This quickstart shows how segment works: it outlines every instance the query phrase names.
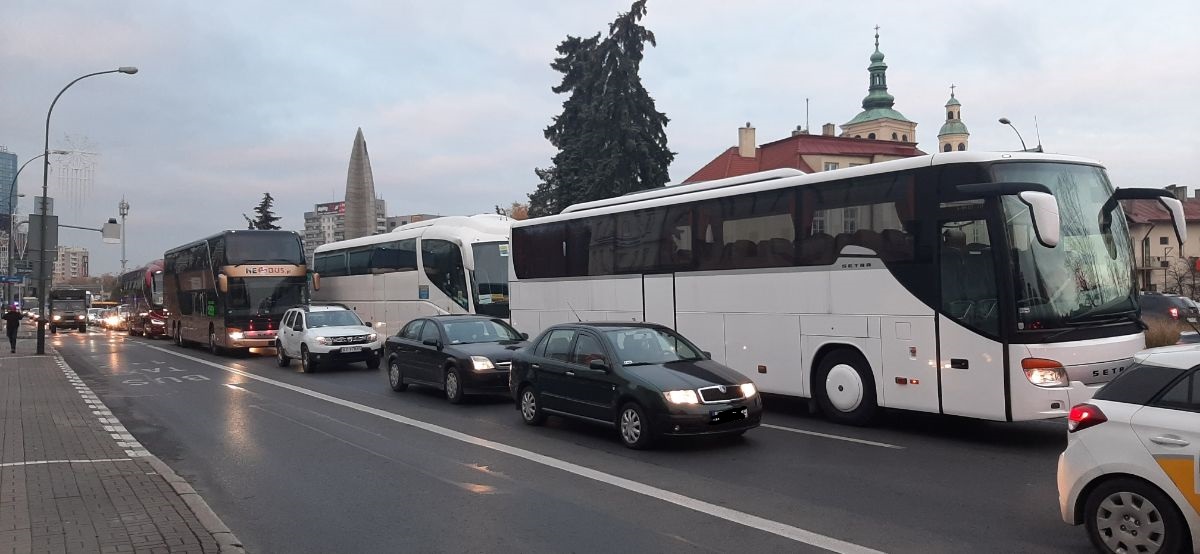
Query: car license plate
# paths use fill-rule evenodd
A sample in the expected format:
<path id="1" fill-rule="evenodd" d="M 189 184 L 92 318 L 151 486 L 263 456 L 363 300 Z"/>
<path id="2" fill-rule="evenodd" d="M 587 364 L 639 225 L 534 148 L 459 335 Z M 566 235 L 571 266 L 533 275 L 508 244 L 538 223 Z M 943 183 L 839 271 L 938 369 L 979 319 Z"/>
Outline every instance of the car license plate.
<path id="1" fill-rule="evenodd" d="M 711 423 L 723 423 L 742 420 L 748 417 L 748 407 L 741 407 L 739 408 L 734 408 L 721 411 L 715 411 L 711 412 Z"/>
<path id="2" fill-rule="evenodd" d="M 348 346 L 340 348 L 342 353 L 349 353 L 358 352 L 362 350 L 363 346 Z"/>
<path id="3" fill-rule="evenodd" d="M 1197 323 L 1197 321 L 1198 321 L 1196 317 L 1190 317 L 1186 318 L 1186 320 L 1191 323 Z"/>

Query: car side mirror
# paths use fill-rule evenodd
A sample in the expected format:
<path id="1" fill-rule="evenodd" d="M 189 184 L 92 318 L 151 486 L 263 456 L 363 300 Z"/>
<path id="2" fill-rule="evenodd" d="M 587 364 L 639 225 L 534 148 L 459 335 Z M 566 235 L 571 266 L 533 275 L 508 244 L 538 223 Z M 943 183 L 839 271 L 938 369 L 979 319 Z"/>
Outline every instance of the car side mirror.
<path id="1" fill-rule="evenodd" d="M 441 346 L 440 341 L 436 339 L 424 339 L 422 342 L 424 345 L 436 347 L 440 350 Z"/>
<path id="2" fill-rule="evenodd" d="M 523 340 L 528 340 L 529 338 L 529 334 L 524 332 L 520 333 L 520 335 Z"/>
<path id="3" fill-rule="evenodd" d="M 595 370 L 606 371 L 609 369 L 608 364 L 602 359 L 594 359 L 589 362 L 589 369 Z"/>
<path id="4" fill-rule="evenodd" d="M 711 352 L 707 351 L 701 351 L 702 357 L 705 359 L 712 359 L 712 355 Z"/>
<path id="5" fill-rule="evenodd" d="M 373 327 L 373 326 L 372 322 L 368 322 L 370 321 L 364 323 L 364 325 L 368 327 Z"/>

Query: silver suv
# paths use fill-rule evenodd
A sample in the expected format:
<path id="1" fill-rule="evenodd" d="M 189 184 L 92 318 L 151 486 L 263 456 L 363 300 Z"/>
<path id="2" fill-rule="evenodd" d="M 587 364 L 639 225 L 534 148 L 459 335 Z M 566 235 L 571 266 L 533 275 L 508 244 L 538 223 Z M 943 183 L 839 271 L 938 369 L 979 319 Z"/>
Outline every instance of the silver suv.
<path id="1" fill-rule="evenodd" d="M 380 365 L 382 354 L 382 341 L 369 323 L 364 323 L 355 312 L 342 305 L 312 305 L 288 309 L 283 316 L 276 344 L 278 364 L 282 367 L 289 367 L 293 356 L 300 359 L 302 373 L 315 372 L 319 366 L 329 363 L 345 363 L 365 361 L 368 368 L 377 369 Z"/>

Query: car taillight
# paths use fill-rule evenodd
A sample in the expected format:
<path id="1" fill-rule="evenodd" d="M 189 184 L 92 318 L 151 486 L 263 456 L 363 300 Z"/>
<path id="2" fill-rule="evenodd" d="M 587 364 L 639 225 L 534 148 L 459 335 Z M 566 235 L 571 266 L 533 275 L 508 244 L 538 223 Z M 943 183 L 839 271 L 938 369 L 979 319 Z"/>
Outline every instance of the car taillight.
<path id="1" fill-rule="evenodd" d="M 1069 413 L 1068 422 L 1068 431 L 1072 433 L 1078 431 L 1106 422 L 1107 418 L 1100 408 L 1091 404 L 1080 404 L 1073 407 Z"/>
<path id="2" fill-rule="evenodd" d="M 1171 307 L 1168 311 L 1172 319 L 1178 319 L 1179 317 L 1179 309 L 1175 307 Z"/>

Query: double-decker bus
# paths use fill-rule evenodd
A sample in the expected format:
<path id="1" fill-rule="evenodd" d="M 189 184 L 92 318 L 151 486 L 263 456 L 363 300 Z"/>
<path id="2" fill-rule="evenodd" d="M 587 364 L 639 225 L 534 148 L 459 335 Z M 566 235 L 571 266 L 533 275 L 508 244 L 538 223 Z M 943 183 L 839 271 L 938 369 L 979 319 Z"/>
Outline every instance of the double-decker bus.
<path id="1" fill-rule="evenodd" d="M 75 329 L 82 332 L 86 331 L 87 321 L 87 310 L 90 293 L 83 289 L 52 289 L 49 293 L 49 317 L 48 321 L 50 333 L 56 333 L 60 329 Z"/>
<path id="2" fill-rule="evenodd" d="M 300 236 L 292 231 L 238 230 L 222 232 L 170 250 L 164 254 L 163 283 L 164 305 L 168 313 L 168 329 L 177 344 L 203 343 L 215 354 L 227 349 L 242 349 L 273 346 L 281 317 L 287 308 L 306 302 L 307 292 L 307 273 Z"/>
<path id="3" fill-rule="evenodd" d="M 366 321 L 370 321 L 384 334 L 395 334 L 403 324 L 417 317 L 440 314 L 477 313 L 508 319 L 508 235 L 512 220 L 494 213 L 470 216 L 452 216 L 408 224 L 387 233 L 321 245 L 314 252 L 314 300 L 343 303 L 351 307 Z"/>
<path id="4" fill-rule="evenodd" d="M 583 319 L 653 321 L 679 330 L 719 360 L 752 378 L 763 392 L 812 398 L 833 421 L 866 423 L 883 407 L 1010 421 L 1060 417 L 1129 365 L 1132 354 L 1144 347 L 1128 226 L 1116 200 L 1157 197 L 1172 211 L 1179 240 L 1185 239 L 1181 204 L 1163 191 L 1114 188 L 1101 164 L 1081 158 L 1033 153 L 954 152 L 923 156 L 813 174 L 786 170 L 666 188 L 572 206 L 558 214 L 512 225 L 512 323 L 531 333 L 555 323 Z"/>
<path id="5" fill-rule="evenodd" d="M 125 323 L 129 335 L 140 335 L 153 338 L 167 336 L 166 313 L 163 304 L 163 260 L 156 260 L 146 265 L 122 274 L 118 281 L 120 303 L 128 306 L 128 319 Z"/>

